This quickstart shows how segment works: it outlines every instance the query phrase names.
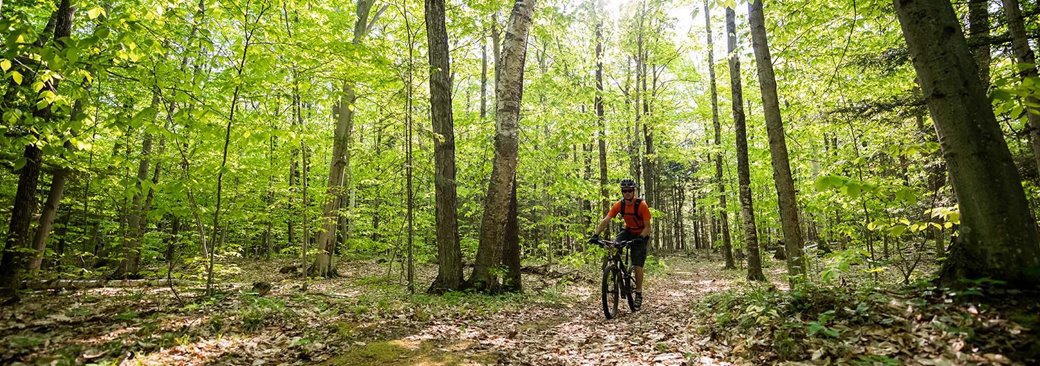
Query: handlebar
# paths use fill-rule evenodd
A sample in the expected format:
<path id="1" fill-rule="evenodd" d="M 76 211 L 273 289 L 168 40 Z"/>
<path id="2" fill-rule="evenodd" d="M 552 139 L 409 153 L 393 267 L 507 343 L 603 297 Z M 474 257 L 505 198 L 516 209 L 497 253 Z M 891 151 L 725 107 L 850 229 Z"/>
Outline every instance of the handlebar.
<path id="1" fill-rule="evenodd" d="M 635 240 L 619 241 L 605 240 L 607 239 L 592 238 L 590 242 L 606 248 L 621 248 L 626 247 L 631 245 Z"/>

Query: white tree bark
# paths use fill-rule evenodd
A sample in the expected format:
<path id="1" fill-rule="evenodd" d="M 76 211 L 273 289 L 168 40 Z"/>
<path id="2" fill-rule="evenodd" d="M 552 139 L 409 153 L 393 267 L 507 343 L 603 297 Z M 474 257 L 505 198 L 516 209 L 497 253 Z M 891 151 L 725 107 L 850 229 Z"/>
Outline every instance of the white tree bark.
<path id="1" fill-rule="evenodd" d="M 506 32 L 496 84 L 496 123 L 495 156 L 487 196 L 485 200 L 477 261 L 468 285 L 479 290 L 490 291 L 497 290 L 498 278 L 491 273 L 490 269 L 500 264 L 503 252 L 504 230 L 513 189 L 512 185 L 518 162 L 518 124 L 522 95 L 523 73 L 527 42 L 536 0 L 516 0 Z"/>

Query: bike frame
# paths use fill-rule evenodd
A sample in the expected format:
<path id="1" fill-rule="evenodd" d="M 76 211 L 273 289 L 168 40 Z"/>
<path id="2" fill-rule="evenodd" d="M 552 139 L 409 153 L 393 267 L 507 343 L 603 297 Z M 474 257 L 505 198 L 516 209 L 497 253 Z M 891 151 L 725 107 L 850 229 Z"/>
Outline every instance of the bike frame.
<path id="1" fill-rule="evenodd" d="M 603 260 L 602 270 L 604 273 L 604 280 L 602 297 L 605 315 L 608 320 L 615 317 L 619 303 L 623 297 L 628 303 L 630 310 L 635 311 L 633 292 L 634 279 L 631 274 L 628 267 L 631 259 L 631 253 L 630 246 L 633 241 L 613 241 L 600 239 L 598 243 L 606 249 L 607 253 Z M 613 305 L 608 304 L 608 299 L 613 295 L 608 293 L 608 289 L 607 282 L 609 277 L 607 272 L 613 268 L 617 268 L 620 275 L 615 281 L 614 286 L 617 287 L 618 295 Z"/>
<path id="2" fill-rule="evenodd" d="M 628 266 L 631 260 L 631 252 L 630 247 L 631 241 L 616 242 L 603 240 L 605 241 L 601 241 L 607 250 L 607 254 L 604 263 L 603 268 L 605 268 L 612 263 L 617 264 L 626 280 L 632 280 L 628 268 Z"/>

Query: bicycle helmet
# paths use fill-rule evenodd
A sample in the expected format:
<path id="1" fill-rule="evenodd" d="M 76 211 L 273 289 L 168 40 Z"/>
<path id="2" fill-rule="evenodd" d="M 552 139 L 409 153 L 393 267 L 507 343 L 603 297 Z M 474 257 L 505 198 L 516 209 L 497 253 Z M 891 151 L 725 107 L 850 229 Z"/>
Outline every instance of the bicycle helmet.
<path id="1" fill-rule="evenodd" d="M 620 183 L 620 187 L 621 189 L 625 189 L 629 188 L 634 189 L 636 188 L 636 183 L 631 179 L 625 178 L 627 179 L 623 179 Z"/>

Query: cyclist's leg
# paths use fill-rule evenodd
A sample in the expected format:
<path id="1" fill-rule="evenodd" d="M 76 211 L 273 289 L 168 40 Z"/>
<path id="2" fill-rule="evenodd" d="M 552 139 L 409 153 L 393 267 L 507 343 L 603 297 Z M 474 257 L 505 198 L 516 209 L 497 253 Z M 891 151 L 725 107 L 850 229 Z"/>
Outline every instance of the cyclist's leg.
<path id="1" fill-rule="evenodd" d="M 635 280 L 634 292 L 641 293 L 644 274 L 643 266 L 644 266 L 647 255 L 647 238 L 632 236 L 639 239 L 633 242 L 631 247 L 632 263 Z"/>

